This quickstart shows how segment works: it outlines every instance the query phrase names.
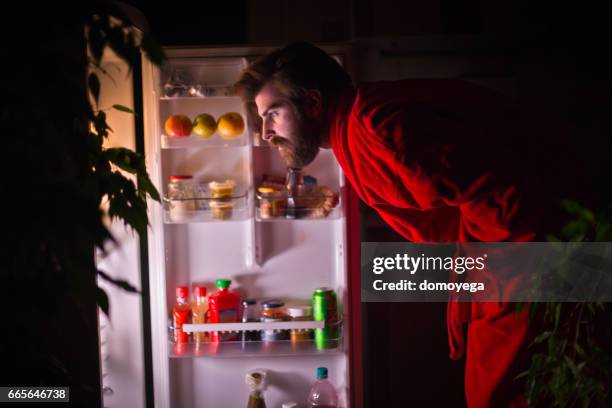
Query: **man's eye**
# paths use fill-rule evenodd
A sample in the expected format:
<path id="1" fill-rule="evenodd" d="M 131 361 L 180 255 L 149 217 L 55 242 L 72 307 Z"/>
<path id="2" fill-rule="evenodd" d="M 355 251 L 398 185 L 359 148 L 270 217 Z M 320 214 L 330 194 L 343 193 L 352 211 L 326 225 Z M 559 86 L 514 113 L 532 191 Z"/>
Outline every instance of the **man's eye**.
<path id="1" fill-rule="evenodd" d="M 269 112 L 267 115 L 267 119 L 271 119 L 277 116 L 277 112 L 273 111 L 274 112 Z"/>

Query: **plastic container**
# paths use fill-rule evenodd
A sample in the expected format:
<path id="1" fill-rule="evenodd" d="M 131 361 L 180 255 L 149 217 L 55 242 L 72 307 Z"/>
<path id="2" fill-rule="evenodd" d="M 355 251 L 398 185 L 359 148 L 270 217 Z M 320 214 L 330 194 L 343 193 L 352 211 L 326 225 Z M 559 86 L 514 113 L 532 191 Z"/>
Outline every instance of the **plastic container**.
<path id="1" fill-rule="evenodd" d="M 235 184 L 233 180 L 226 180 L 222 182 L 213 181 L 209 183 L 209 187 L 211 194 L 211 198 L 232 198 L 233 191 Z"/>
<path id="2" fill-rule="evenodd" d="M 258 195 L 259 203 L 258 208 L 260 217 L 263 219 L 267 219 L 283 217 L 285 216 L 287 201 L 286 193 L 280 189 L 273 187 L 267 187 L 263 186 L 258 188 Z"/>
<path id="3" fill-rule="evenodd" d="M 252 299 L 242 300 L 242 317 L 241 319 L 243 323 L 254 322 L 259 322 L 260 318 L 257 312 L 257 301 Z M 250 331 L 242 331 L 242 342 L 255 341 L 261 341 L 261 335 L 260 331 L 256 330 Z"/>
<path id="4" fill-rule="evenodd" d="M 308 399 L 308 407 L 329 408 L 338 408 L 338 399 L 336 391 L 333 385 L 328 380 L 328 371 L 326 367 L 318 367 L 316 376 L 317 380 L 311 388 Z"/>
<path id="5" fill-rule="evenodd" d="M 212 218 L 218 220 L 226 220 L 232 217 L 233 208 L 233 204 L 231 201 L 227 201 L 211 200 L 209 204 L 210 209 Z"/>
<path id="6" fill-rule="evenodd" d="M 240 300 L 239 295 L 234 292 L 229 290 L 232 281 L 228 279 L 216 279 L 217 291 L 210 295 L 208 299 L 210 323 L 232 323 L 239 322 Z M 223 333 L 211 332 L 211 341 L 234 341 L 239 339 L 237 333 Z"/>
<path id="7" fill-rule="evenodd" d="M 167 197 L 169 201 L 169 211 L 171 219 L 175 221 L 181 221 L 190 218 L 198 208 L 197 201 L 197 196 L 196 189 L 192 175 L 170 175 L 167 191 Z"/>

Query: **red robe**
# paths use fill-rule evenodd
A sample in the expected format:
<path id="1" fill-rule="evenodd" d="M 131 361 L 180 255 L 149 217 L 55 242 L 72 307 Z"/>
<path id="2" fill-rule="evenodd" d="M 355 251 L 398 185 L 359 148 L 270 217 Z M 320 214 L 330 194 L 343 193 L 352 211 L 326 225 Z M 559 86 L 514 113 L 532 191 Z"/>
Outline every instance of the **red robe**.
<path id="1" fill-rule="evenodd" d="M 558 170 L 557 164 L 563 155 L 564 142 L 541 149 L 542 135 L 552 130 L 543 123 L 523 113 L 511 102 L 496 92 L 463 81 L 419 79 L 365 84 L 358 87 L 355 95 L 343 96 L 332 110 L 330 141 L 333 151 L 347 178 L 363 201 L 375 209 L 386 222 L 410 242 L 535 241 L 541 232 L 552 232 L 559 201 L 551 200 L 559 191 L 559 183 L 548 181 Z M 517 316 L 509 303 L 449 303 L 447 316 L 451 358 L 460 359 L 465 351 L 463 325 L 469 321 L 465 382 L 468 407 L 509 406 L 525 406 L 522 390 L 513 378 L 517 373 L 516 363 L 523 355 L 529 335 L 526 315 Z"/>

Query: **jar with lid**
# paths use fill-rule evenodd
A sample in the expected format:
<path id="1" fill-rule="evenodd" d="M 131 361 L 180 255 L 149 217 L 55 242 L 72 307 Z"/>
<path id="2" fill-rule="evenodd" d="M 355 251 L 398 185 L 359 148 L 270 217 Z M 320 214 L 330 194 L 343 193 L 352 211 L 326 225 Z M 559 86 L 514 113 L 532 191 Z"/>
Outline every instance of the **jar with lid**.
<path id="1" fill-rule="evenodd" d="M 276 322 L 289 320 L 284 307 L 284 303 L 280 300 L 275 299 L 262 302 L 261 322 Z M 288 330 L 262 330 L 262 341 L 269 341 L 288 340 Z"/>
<path id="2" fill-rule="evenodd" d="M 260 320 L 257 309 L 257 301 L 253 299 L 248 299 L 241 302 L 242 306 L 242 316 L 241 321 L 244 323 L 255 322 L 259 322 Z M 242 331 L 242 342 L 253 341 L 261 341 L 261 333 L 256 330 L 251 331 Z"/>
<path id="3" fill-rule="evenodd" d="M 258 206 L 260 218 L 265 219 L 275 218 L 284 216 L 287 205 L 286 193 L 275 187 L 262 186 L 258 188 L 258 194 L 259 204 Z"/>
<path id="4" fill-rule="evenodd" d="M 303 306 L 295 306 L 287 307 L 287 313 L 291 320 L 292 321 L 308 321 L 312 320 L 312 306 L 305 305 Z M 296 344 L 301 341 L 308 340 L 312 339 L 312 331 L 305 329 L 290 329 L 290 339 L 292 344 Z"/>
<path id="5" fill-rule="evenodd" d="M 194 211 L 198 209 L 196 201 L 197 196 L 193 176 L 189 175 L 171 175 L 167 191 L 167 196 L 169 203 L 169 209 L 172 220 L 177 221 L 184 220 L 192 216 Z"/>

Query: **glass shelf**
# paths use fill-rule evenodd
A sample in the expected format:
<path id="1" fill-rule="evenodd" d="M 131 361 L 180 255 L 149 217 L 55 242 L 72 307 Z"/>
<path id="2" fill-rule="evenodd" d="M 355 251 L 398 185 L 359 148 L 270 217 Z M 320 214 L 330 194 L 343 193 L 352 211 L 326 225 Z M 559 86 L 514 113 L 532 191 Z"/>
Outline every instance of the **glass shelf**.
<path id="1" fill-rule="evenodd" d="M 167 224 L 180 223 L 213 222 L 242 221 L 250 218 L 247 194 L 239 196 L 235 196 L 228 198 L 222 198 L 200 197 L 192 199 L 169 199 L 163 196 L 164 222 Z"/>
<path id="2" fill-rule="evenodd" d="M 161 137 L 161 148 L 166 149 L 204 148 L 209 147 L 217 148 L 222 147 L 242 147 L 247 146 L 247 133 L 246 131 L 241 135 L 234 139 L 224 139 L 216 133 L 206 139 L 192 133 L 190 136 L 176 137 L 172 137 L 162 134 Z"/>
<path id="3" fill-rule="evenodd" d="M 262 193 L 259 189 L 256 195 L 256 221 L 272 221 L 301 220 L 323 220 L 336 219 L 340 217 L 341 211 L 340 201 L 338 193 L 326 187 L 312 187 L 309 192 L 293 199 L 294 207 L 288 206 L 289 200 L 286 191 L 275 191 L 271 193 Z"/>
<path id="4" fill-rule="evenodd" d="M 307 355 L 330 355 L 343 353 L 342 325 L 340 321 L 337 325 L 337 336 L 322 341 L 313 339 L 293 341 L 289 340 L 261 341 L 209 341 L 208 336 L 204 342 L 194 342 L 191 337 L 188 342 L 175 342 L 172 327 L 169 328 L 169 353 L 171 358 L 183 358 L 206 357 L 211 358 L 234 357 L 288 356 Z M 244 323 L 216 324 L 216 326 L 233 326 L 229 329 L 238 332 L 237 336 L 241 336 L 240 332 L 246 331 L 252 327 L 293 327 L 297 324 L 304 326 L 313 325 L 322 326 L 324 322 L 292 322 Z M 214 327 L 215 324 L 204 324 L 200 325 L 185 325 L 184 328 L 191 327 Z"/>

